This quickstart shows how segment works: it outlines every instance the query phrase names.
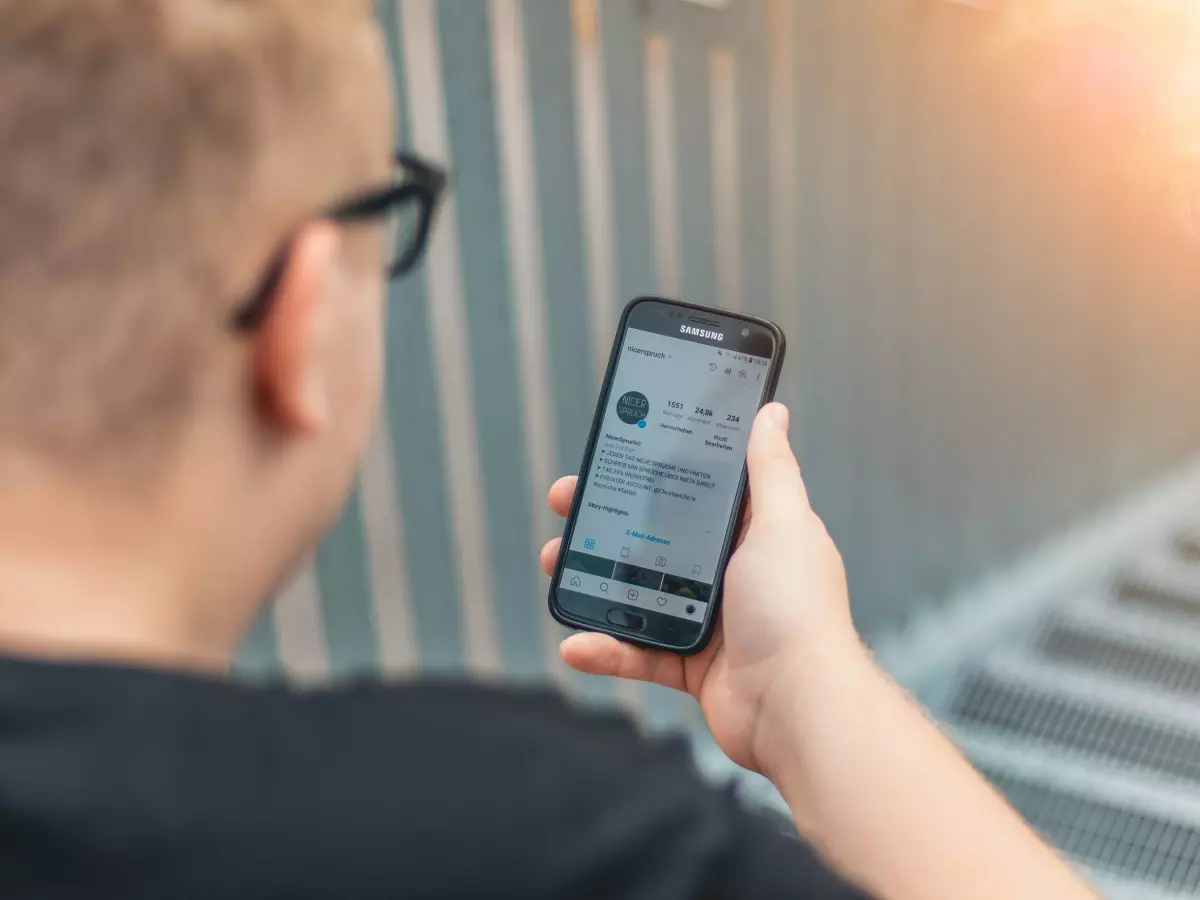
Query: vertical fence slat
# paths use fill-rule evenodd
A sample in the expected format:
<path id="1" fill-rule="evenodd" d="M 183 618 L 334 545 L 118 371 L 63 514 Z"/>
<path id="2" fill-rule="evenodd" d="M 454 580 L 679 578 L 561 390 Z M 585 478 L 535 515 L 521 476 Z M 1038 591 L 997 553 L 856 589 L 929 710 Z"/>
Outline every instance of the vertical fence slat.
<path id="1" fill-rule="evenodd" d="M 331 675 L 337 678 L 378 671 L 380 660 L 372 604 L 372 587 L 369 580 L 367 555 L 363 532 L 361 491 L 357 483 L 347 503 L 323 544 L 317 550 L 316 569 L 321 601 L 321 615 Z"/>
<path id="2" fill-rule="evenodd" d="M 602 306 L 598 292 L 592 302 L 590 289 L 612 296 L 616 288 L 589 284 L 589 266 L 609 265 L 592 261 L 585 251 L 583 186 L 585 178 L 579 144 L 581 118 L 588 114 L 578 106 L 577 61 L 573 5 L 557 0 L 522 0 L 531 112 L 531 124 L 539 187 L 538 196 L 546 306 L 547 357 L 551 373 L 548 389 L 551 394 L 555 474 L 577 473 L 595 401 L 597 346 L 602 342 L 606 353 L 610 325 L 604 321 L 605 333 L 592 334 L 599 318 L 614 315 L 615 296 Z M 604 700 L 613 697 L 612 680 L 577 674 L 571 682 L 590 700 Z M 603 107 L 603 80 L 588 74 L 594 81 L 583 94 Z M 608 256 L 607 244 L 589 245 L 596 261 Z M 562 637 L 566 632 L 544 614 L 550 634 Z M 595 58 L 586 62 L 603 73 L 598 43 Z M 545 609 L 545 590 L 537 598 Z M 561 527 L 557 521 L 552 528 L 557 533 Z"/>
<path id="3" fill-rule="evenodd" d="M 730 48 L 721 47 L 711 50 L 709 57 L 709 66 L 711 169 L 714 229 L 715 299 L 718 305 L 739 311 L 744 308 L 743 243 L 739 125 L 739 80 L 736 56 Z"/>
<path id="4" fill-rule="evenodd" d="M 577 472 L 594 402 L 595 378 L 591 358 L 593 344 L 589 305 L 588 263 L 584 248 L 581 162 L 576 143 L 578 120 L 585 113 L 577 107 L 571 6 L 561 0 L 523 0 L 534 152 L 539 184 L 537 214 L 541 222 L 548 349 L 547 354 L 552 373 L 549 389 L 552 395 L 556 475 Z"/>
<path id="5" fill-rule="evenodd" d="M 455 539 L 455 562 L 467 654 L 472 670 L 485 677 L 499 673 L 501 659 L 493 599 L 495 584 L 488 566 L 489 548 L 475 400 L 472 381 L 457 206 L 460 200 L 455 196 L 443 212 L 439 226 L 430 241 L 426 271 L 432 343 L 441 403 L 440 412 L 451 518 Z M 445 106 L 444 71 L 434 0 L 402 0 L 402 29 L 413 145 L 421 153 L 453 163 Z"/>
<path id="6" fill-rule="evenodd" d="M 391 424 L 392 466 L 400 521 L 410 524 L 401 536 L 412 605 L 413 635 L 420 669 L 433 672 L 459 672 L 467 666 L 462 624 L 462 603 L 455 574 L 454 545 L 440 422 L 441 389 L 436 377 L 429 311 L 430 297 L 423 270 L 391 286 L 386 331 L 387 360 L 384 401 L 387 421 Z M 402 10 L 403 0 L 386 0 L 387 15 L 382 18 L 394 62 L 395 91 L 398 103 L 397 122 L 400 146 L 410 147 L 412 132 Z"/>
<path id="7" fill-rule="evenodd" d="M 413 621 L 412 594 L 407 568 L 404 524 L 400 514 L 401 503 L 393 467 L 395 456 L 388 411 L 385 404 L 364 458 L 361 475 L 361 512 L 370 578 L 371 618 L 377 631 L 379 667 L 390 676 L 410 673 L 418 667 L 418 651 Z"/>
<path id="8" fill-rule="evenodd" d="M 785 333 L 792 349 L 792 360 L 780 382 L 777 398 L 795 408 L 800 401 L 801 370 L 806 364 L 796 359 L 796 351 L 804 348 L 800 333 L 801 323 L 800 271 L 796 256 L 812 245 L 802 240 L 799 224 L 800 185 L 802 176 L 797 147 L 797 55 L 809 42 L 796 40 L 800 33 L 793 0 L 768 0 L 766 12 L 768 75 L 768 164 L 770 175 L 770 206 L 769 251 L 773 318 Z M 804 429 L 808 414 L 806 409 L 796 409 L 796 430 Z"/>
<path id="9" fill-rule="evenodd" d="M 741 18 L 735 27 L 734 60 L 737 75 L 735 95 L 738 115 L 736 129 L 741 215 L 742 301 L 746 311 L 773 319 L 771 235 L 771 182 L 770 73 L 767 49 L 769 38 L 766 0 L 748 0 Z M 796 360 L 788 360 L 789 370 L 798 364 Z"/>
<path id="10" fill-rule="evenodd" d="M 327 681 L 331 674 L 329 658 L 325 640 L 321 606 L 322 600 L 315 569 L 311 563 L 306 563 L 293 577 L 276 602 L 274 619 L 282 669 L 292 679 L 300 683 L 319 683 Z"/>
<path id="11" fill-rule="evenodd" d="M 545 491 L 555 477 L 555 452 L 550 387 L 552 383 L 546 327 L 547 313 L 539 199 L 543 186 L 537 176 L 537 158 L 534 145 L 521 0 L 492 0 L 490 7 L 493 73 L 497 98 L 495 120 L 502 164 L 505 214 L 503 225 L 508 236 L 511 279 L 510 293 L 516 336 L 515 353 L 520 382 L 520 408 L 523 412 L 524 454 L 528 461 L 528 493 L 532 528 L 528 543 L 529 559 L 517 560 L 523 571 L 531 571 L 532 554 L 558 530 L 545 500 Z M 556 648 L 561 631 L 545 612 L 540 579 L 528 583 L 530 605 L 535 614 L 534 633 L 541 633 L 545 668 L 561 681 L 563 674 Z"/>
<path id="12" fill-rule="evenodd" d="M 680 297 L 683 289 L 683 280 L 681 256 L 678 135 L 675 94 L 674 55 L 671 43 L 663 35 L 655 33 L 645 36 L 645 124 L 647 136 L 647 156 L 650 166 L 650 192 L 657 273 L 657 293 L 667 297 Z"/>
<path id="13" fill-rule="evenodd" d="M 620 303 L 615 278 L 621 256 L 614 236 L 614 179 L 621 179 L 625 174 L 614 162 L 609 126 L 608 66 L 605 57 L 606 41 L 601 28 L 596 0 L 572 0 L 575 44 L 575 70 L 578 154 L 583 188 L 583 212 L 589 286 L 588 302 L 593 344 L 593 368 L 598 382 L 604 371 L 611 345 L 610 333 L 615 326 Z"/>
<path id="14" fill-rule="evenodd" d="M 509 259 L 514 248 L 536 246 L 537 234 L 522 234 L 508 229 L 514 223 L 503 208 L 504 175 L 497 127 L 497 88 L 493 81 L 489 5 L 481 4 L 436 4 L 443 63 L 442 86 L 446 96 L 446 132 L 453 162 L 460 266 L 462 316 L 454 326 L 464 328 L 466 356 L 453 362 L 470 375 L 469 391 L 461 396 L 474 405 L 464 413 L 457 439 L 478 444 L 470 449 L 469 464 L 464 453 L 463 470 L 479 472 L 483 494 L 462 506 L 477 523 L 485 555 L 471 561 L 478 568 L 473 588 L 480 604 L 487 602 L 481 588 L 486 582 L 493 607 L 488 613 L 498 641 L 502 670 L 509 676 L 527 679 L 542 677 L 546 670 L 544 608 L 537 600 L 536 552 L 533 538 L 531 462 L 526 450 L 535 436 L 527 433 L 527 416 L 522 414 L 520 350 L 541 350 L 530 346 L 518 328 L 531 326 L 527 315 L 519 318 L 514 311 Z M 517 259 L 519 272 L 532 271 L 526 261 Z M 470 432 L 466 430 L 466 412 L 474 413 Z M 545 404 L 537 395 L 529 398 L 541 409 Z M 538 391 L 536 379 L 527 386 Z"/>
<path id="15" fill-rule="evenodd" d="M 679 35 L 672 41 L 670 70 L 673 111 L 669 121 L 674 125 L 673 152 L 673 174 L 676 196 L 679 279 L 678 296 L 708 304 L 716 304 L 718 287 L 715 260 L 715 215 L 712 185 L 713 157 L 711 112 L 712 106 L 710 65 L 711 43 Z M 707 18 L 717 18 L 722 14 L 698 9 Z"/>

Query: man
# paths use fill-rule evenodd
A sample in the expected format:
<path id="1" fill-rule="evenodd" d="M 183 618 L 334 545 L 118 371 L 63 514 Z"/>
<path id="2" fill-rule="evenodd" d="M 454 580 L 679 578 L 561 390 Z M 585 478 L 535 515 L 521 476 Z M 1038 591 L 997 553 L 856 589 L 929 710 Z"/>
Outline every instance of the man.
<path id="1" fill-rule="evenodd" d="M 364 686 L 308 693 L 236 685 L 225 677 L 231 655 L 270 592 L 313 546 L 342 503 L 373 417 L 380 384 L 384 265 L 401 275 L 419 254 L 424 228 L 396 247 L 384 239 L 386 213 L 415 212 L 427 227 L 442 183 L 435 169 L 408 158 L 403 181 L 394 180 L 384 58 L 367 3 L 273 0 L 0 0 L 0 690 L 0 894 L 7 898 L 651 897 L 829 897 L 842 890 L 793 842 L 694 776 L 680 746 L 642 741 L 620 720 L 579 714 L 551 697 L 453 685 Z M 657 681 L 695 694 L 721 747 L 738 763 L 771 776 L 791 806 L 798 826 L 847 877 L 886 900 L 1091 896 L 871 663 L 851 625 L 841 561 L 808 503 L 786 436 L 787 411 L 775 404 L 758 416 L 749 450 L 754 515 L 729 571 L 724 623 L 709 651 L 689 661 L 623 646 L 604 635 L 575 635 L 562 646 L 566 661 L 584 671 Z M 551 505 L 564 512 L 574 483 L 563 480 L 551 490 Z"/>

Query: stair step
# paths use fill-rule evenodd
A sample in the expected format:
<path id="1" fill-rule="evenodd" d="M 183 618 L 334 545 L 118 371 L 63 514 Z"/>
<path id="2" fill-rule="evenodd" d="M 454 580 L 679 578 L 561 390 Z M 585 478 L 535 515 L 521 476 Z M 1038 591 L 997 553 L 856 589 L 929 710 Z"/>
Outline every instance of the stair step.
<path id="1" fill-rule="evenodd" d="M 1039 742 L 1107 762 L 1200 784 L 1200 735 L 1171 723 L 1153 721 L 1132 710 L 1105 708 L 1094 703 L 998 677 L 986 672 L 976 672 L 966 678 L 951 708 L 951 721 L 999 731 L 1013 738 Z"/>
<path id="2" fill-rule="evenodd" d="M 1088 669 L 1167 691 L 1200 697 L 1200 656 L 1180 649 L 1154 647 L 1116 635 L 1106 634 L 1070 623 L 1060 621 L 1050 626 L 1038 640 L 1037 651 L 1046 659 Z"/>
<path id="3" fill-rule="evenodd" d="M 1130 575 L 1121 578 L 1116 585 L 1115 600 L 1120 605 L 1184 618 L 1200 622 L 1200 588 L 1142 575 Z"/>
<path id="4" fill-rule="evenodd" d="M 1192 527 L 1183 531 L 1176 537 L 1175 548 L 1179 557 L 1190 563 L 1200 564 L 1200 527 Z"/>
<path id="5" fill-rule="evenodd" d="M 1090 867 L 1190 895 L 1200 892 L 1200 829 L 1187 825 L 986 769 L 982 773 L 999 788 L 1017 810 L 1039 833 L 1069 856 Z"/>

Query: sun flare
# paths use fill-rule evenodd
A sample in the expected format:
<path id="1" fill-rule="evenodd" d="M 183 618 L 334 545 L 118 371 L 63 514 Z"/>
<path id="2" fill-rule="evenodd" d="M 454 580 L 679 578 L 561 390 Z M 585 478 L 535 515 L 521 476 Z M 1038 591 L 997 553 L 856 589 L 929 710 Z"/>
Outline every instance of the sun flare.
<path id="1" fill-rule="evenodd" d="M 1010 0 L 1003 12 L 1005 39 L 1015 43 L 1038 44 L 1052 62 L 1049 78 L 1060 101 L 1094 111 L 1111 121 L 1135 128 L 1167 152 L 1187 159 L 1200 159 L 1200 0 Z"/>

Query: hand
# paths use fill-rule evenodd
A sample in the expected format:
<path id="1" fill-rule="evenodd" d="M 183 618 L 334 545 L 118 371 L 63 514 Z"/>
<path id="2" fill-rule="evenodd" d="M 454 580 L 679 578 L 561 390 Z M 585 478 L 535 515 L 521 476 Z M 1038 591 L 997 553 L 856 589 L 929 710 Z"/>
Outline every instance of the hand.
<path id="1" fill-rule="evenodd" d="M 787 439 L 788 411 L 781 403 L 766 406 L 755 419 L 747 452 L 752 512 L 748 509 L 739 544 L 725 575 L 723 607 L 712 641 L 705 650 L 693 658 L 637 647 L 603 634 L 579 633 L 564 640 L 560 651 L 566 663 L 581 672 L 652 682 L 689 693 L 699 701 L 713 736 L 723 751 L 738 765 L 760 772 L 764 769 L 762 748 L 770 725 L 765 711 L 774 695 L 790 693 L 799 679 L 815 677 L 818 657 L 862 651 L 851 621 L 844 568 L 838 552 L 824 526 L 811 509 L 798 466 Z M 561 515 L 567 515 L 577 479 L 572 476 L 558 480 L 549 493 L 550 506 Z M 543 548 L 540 561 L 547 574 L 553 570 L 562 539 L 554 539 Z"/>

